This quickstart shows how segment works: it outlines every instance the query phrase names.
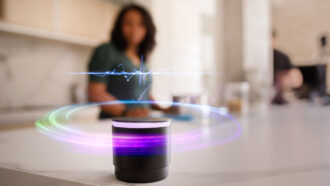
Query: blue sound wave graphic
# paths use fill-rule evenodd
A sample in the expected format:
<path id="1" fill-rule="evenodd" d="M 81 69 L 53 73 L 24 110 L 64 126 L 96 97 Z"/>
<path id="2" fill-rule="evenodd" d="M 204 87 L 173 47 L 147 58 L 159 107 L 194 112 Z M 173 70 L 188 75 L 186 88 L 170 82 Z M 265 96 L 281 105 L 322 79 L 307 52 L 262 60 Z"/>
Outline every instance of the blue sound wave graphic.
<path id="1" fill-rule="evenodd" d="M 125 71 L 125 68 L 123 64 L 118 65 L 115 69 L 111 71 L 99 72 L 72 72 L 68 74 L 77 75 L 90 75 L 102 77 L 107 76 L 121 76 L 128 82 L 133 78 L 131 77 L 138 76 L 139 78 L 139 84 L 145 84 L 147 79 L 150 80 L 152 75 L 156 75 L 175 76 L 186 76 L 207 75 L 219 75 L 219 73 L 211 72 L 177 72 L 175 68 L 173 69 L 168 69 L 170 68 L 160 71 L 155 71 L 149 70 L 148 72 L 146 68 L 143 64 L 143 56 L 141 56 L 141 64 L 138 70 L 136 69 L 135 69 L 131 72 L 129 72 Z"/>
<path id="2" fill-rule="evenodd" d="M 161 71 L 144 71 L 143 67 L 140 67 L 140 70 L 138 70 L 131 72 L 121 71 L 115 70 L 111 71 L 99 72 L 71 72 L 68 74 L 79 75 L 91 75 L 103 77 L 106 76 L 122 76 L 128 81 L 130 81 L 133 76 L 139 76 L 140 79 L 141 77 L 141 80 L 151 75 L 157 75 L 176 76 L 184 76 L 191 75 L 191 76 L 198 75 L 219 75 L 219 73 L 207 72 L 180 72 L 167 70 Z"/>

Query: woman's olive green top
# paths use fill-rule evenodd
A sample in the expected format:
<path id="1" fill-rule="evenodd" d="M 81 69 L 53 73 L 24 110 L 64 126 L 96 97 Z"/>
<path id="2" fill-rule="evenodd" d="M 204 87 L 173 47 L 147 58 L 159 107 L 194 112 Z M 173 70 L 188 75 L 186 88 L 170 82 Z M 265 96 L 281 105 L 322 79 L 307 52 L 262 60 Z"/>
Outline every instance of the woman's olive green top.
<path id="1" fill-rule="evenodd" d="M 151 74 L 139 74 L 139 72 L 149 72 L 143 62 L 139 67 L 135 66 L 131 61 L 123 52 L 119 50 L 111 43 L 106 43 L 96 48 L 90 60 L 89 64 L 88 69 L 90 73 L 89 78 L 89 82 L 99 82 L 103 83 L 107 85 L 107 92 L 114 96 L 119 100 L 149 100 L 149 92 L 151 85 Z M 100 118 L 105 118 L 112 117 L 111 115 L 101 112 Z M 132 105 L 127 105 L 127 109 L 134 107 L 141 106 L 148 107 L 148 105 Z M 99 73 L 95 75 L 90 72 L 97 72 Z M 129 73 L 134 73 L 135 71 L 135 75 Z"/>

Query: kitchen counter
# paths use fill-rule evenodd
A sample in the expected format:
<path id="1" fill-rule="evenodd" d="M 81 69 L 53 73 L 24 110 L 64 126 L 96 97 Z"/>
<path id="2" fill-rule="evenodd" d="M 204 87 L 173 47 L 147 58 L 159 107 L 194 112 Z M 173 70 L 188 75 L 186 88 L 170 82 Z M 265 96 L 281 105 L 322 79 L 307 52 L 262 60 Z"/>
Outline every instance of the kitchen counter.
<path id="1" fill-rule="evenodd" d="M 279 107 L 274 106 L 267 110 L 253 113 L 246 117 L 238 118 L 243 130 L 242 135 L 234 141 L 221 145 L 195 151 L 172 154 L 170 168 L 169 177 L 162 181 L 156 182 L 149 185 L 216 185 L 235 186 L 278 185 L 330 185 L 330 107 L 321 107 L 302 103 Z M 88 152 L 83 152 L 73 146 L 50 138 L 41 134 L 35 127 L 4 131 L 0 131 L 0 185 L 116 185 L 128 185 L 126 183 L 116 180 L 112 163 L 112 155 L 108 153 Z M 188 129 L 192 126 L 183 122 L 173 122 L 174 129 L 173 133 L 180 129 Z M 110 131 L 110 124 L 96 124 L 92 127 L 108 128 Z"/>

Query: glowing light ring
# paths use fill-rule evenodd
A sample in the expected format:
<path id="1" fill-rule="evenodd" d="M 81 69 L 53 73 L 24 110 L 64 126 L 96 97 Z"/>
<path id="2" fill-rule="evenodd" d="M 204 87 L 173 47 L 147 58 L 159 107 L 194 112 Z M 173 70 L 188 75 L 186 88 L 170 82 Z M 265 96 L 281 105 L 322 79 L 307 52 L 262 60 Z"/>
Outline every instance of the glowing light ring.
<path id="1" fill-rule="evenodd" d="M 223 118 L 229 119 L 233 125 L 225 135 L 208 140 L 201 140 L 204 136 L 201 128 L 194 129 L 189 131 L 173 134 L 171 138 L 172 144 L 172 151 L 177 152 L 189 151 L 219 145 L 230 142 L 238 138 L 242 134 L 242 129 L 240 125 L 232 116 L 225 112 L 220 108 L 202 105 L 183 103 L 159 101 L 155 102 L 151 101 L 120 100 L 122 101 L 114 101 L 99 103 L 82 104 L 66 106 L 53 111 L 41 118 L 36 122 L 36 126 L 40 132 L 57 140 L 73 144 L 83 145 L 89 147 L 108 148 L 113 146 L 112 141 L 114 137 L 118 141 L 124 140 L 126 142 L 116 144 L 121 147 L 125 147 L 129 144 L 135 147 L 145 147 L 145 141 L 148 141 L 148 145 L 161 144 L 165 137 L 154 135 L 148 135 L 141 137 L 141 135 L 137 136 L 131 135 L 119 136 L 121 135 L 112 136 L 110 134 L 94 134 L 74 129 L 62 124 L 70 123 L 71 121 L 70 117 L 75 113 L 82 109 L 94 106 L 122 104 L 150 104 L 154 103 L 161 104 L 170 104 L 176 106 L 181 106 L 186 107 L 200 111 L 202 109 L 206 107 L 210 110 L 210 116 L 220 120 Z M 215 132 L 220 131 L 221 125 L 210 126 L 210 131 Z"/>

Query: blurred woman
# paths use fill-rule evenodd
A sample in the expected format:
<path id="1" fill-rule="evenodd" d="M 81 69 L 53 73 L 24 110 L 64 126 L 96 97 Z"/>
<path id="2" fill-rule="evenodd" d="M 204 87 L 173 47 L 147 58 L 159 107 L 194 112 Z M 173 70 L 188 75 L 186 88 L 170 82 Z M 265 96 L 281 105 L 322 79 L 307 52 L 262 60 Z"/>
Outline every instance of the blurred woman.
<path id="1" fill-rule="evenodd" d="M 88 67 L 90 72 L 134 72 L 143 69 L 144 73 L 148 71 L 144 61 L 142 64 L 141 57 L 142 55 L 145 61 L 155 46 L 155 36 L 156 30 L 151 16 L 146 9 L 137 5 L 128 5 L 121 10 L 118 16 L 111 34 L 111 41 L 96 48 L 92 56 Z M 127 75 L 106 75 L 102 76 L 90 75 L 89 78 L 88 93 L 89 101 L 94 102 L 100 102 L 122 100 L 154 100 L 150 94 L 151 80 L 151 76 L 144 77 L 143 81 L 136 75 Z M 137 104 L 136 105 L 124 104 L 108 105 L 101 106 L 101 111 L 100 118 L 107 118 L 121 116 L 145 117 L 149 115 L 151 108 L 159 110 L 166 111 L 157 105 Z"/>

